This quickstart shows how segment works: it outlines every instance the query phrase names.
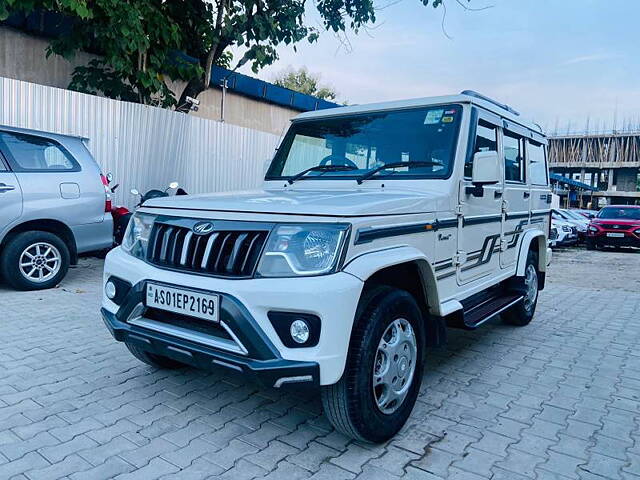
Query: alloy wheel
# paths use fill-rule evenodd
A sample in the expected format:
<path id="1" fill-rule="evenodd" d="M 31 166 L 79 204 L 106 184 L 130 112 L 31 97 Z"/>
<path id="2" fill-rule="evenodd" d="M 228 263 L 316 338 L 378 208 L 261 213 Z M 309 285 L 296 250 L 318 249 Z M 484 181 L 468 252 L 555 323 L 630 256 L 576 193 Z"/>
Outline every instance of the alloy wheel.
<path id="1" fill-rule="evenodd" d="M 45 242 L 39 242 L 29 246 L 23 250 L 19 258 L 19 270 L 23 277 L 31 282 L 38 283 L 46 282 L 56 275 L 60 270 L 62 263 L 62 258 L 59 250 L 52 244 Z"/>

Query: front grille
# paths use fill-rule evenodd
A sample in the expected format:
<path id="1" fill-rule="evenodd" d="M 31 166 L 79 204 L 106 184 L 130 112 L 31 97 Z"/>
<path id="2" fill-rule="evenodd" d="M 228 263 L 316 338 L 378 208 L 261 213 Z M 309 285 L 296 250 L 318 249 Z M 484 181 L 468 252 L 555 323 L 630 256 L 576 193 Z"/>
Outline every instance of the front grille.
<path id="1" fill-rule="evenodd" d="M 216 231 L 203 235 L 195 234 L 191 228 L 161 223 L 155 223 L 149 242 L 147 256 L 149 262 L 160 267 L 212 275 L 230 277 L 247 277 L 253 274 L 269 231 L 260 230 L 250 231 L 229 230 L 225 231 Z"/>
<path id="2" fill-rule="evenodd" d="M 628 230 L 633 227 L 629 225 L 609 224 L 603 224 L 605 223 L 598 225 L 605 229 L 610 229 L 621 230 L 625 231 Z"/>

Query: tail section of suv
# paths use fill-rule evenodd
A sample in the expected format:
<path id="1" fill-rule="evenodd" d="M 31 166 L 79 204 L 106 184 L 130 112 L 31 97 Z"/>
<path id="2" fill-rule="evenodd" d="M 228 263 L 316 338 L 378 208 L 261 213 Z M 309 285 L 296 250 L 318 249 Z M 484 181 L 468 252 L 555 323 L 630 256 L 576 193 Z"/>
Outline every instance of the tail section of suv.
<path id="1" fill-rule="evenodd" d="M 599 211 L 596 217 L 592 219 L 588 228 L 587 245 L 587 249 L 594 249 L 598 247 L 610 246 L 621 247 L 635 247 L 640 248 L 640 206 L 618 205 L 612 205 L 603 208 Z"/>
<path id="2" fill-rule="evenodd" d="M 113 244 L 113 229 L 111 215 L 107 213 L 109 199 L 101 178 L 100 170 L 81 138 L 16 128 L 0 126 L 0 278 L 15 288 L 27 290 L 49 288 L 58 284 L 65 275 L 70 263 L 75 262 L 78 254 L 108 248 Z"/>
<path id="3" fill-rule="evenodd" d="M 302 114 L 295 119 L 267 171 L 263 190 L 155 199 L 145 202 L 132 218 L 122 244 L 106 256 L 102 317 L 116 340 L 123 341 L 135 357 L 155 367 L 170 368 L 186 364 L 208 369 L 226 368 L 254 376 L 272 387 L 301 382 L 320 387 L 325 414 L 339 431 L 361 440 L 380 443 L 394 435 L 408 419 L 420 389 L 427 347 L 444 343 L 447 326 L 472 329 L 499 315 L 510 325 L 523 326 L 532 321 L 552 251 L 547 248 L 551 197 L 548 181 L 545 137 L 506 106 L 470 91 L 460 95 L 347 107 Z"/>

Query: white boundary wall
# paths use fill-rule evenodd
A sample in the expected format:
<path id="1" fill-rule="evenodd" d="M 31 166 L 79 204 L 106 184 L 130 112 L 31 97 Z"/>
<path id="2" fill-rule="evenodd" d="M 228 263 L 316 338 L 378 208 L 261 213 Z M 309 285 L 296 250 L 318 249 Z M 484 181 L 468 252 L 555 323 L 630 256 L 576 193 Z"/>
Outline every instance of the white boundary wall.
<path id="1" fill-rule="evenodd" d="M 104 173 L 111 172 L 120 185 L 114 202 L 132 207 L 136 200 L 128 193 L 132 187 L 144 192 L 151 188 L 164 188 L 172 181 L 176 181 L 190 193 L 239 190 L 260 186 L 265 162 L 272 157 L 279 139 L 276 135 L 149 106 L 114 100 L 46 86 L 0 77 L 0 125 L 35 129 L 49 132 L 88 137 L 87 145 Z"/>

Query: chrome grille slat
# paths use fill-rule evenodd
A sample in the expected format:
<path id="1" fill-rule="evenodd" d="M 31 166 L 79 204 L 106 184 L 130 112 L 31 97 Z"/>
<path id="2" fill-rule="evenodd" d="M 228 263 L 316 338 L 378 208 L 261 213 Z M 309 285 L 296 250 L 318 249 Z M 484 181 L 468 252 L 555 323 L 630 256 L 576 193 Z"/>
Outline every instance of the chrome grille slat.
<path id="1" fill-rule="evenodd" d="M 201 264 L 201 269 L 206 269 L 209 258 L 210 257 L 212 248 L 215 241 L 219 234 L 219 233 L 216 232 L 210 235 L 206 245 Z"/>
<path id="2" fill-rule="evenodd" d="M 150 236 L 147 259 L 150 263 L 170 269 L 227 277 L 247 277 L 252 275 L 258 262 L 259 254 L 267 238 L 268 230 L 229 230 L 215 231 L 200 236 L 186 226 L 167 223 L 156 223 Z"/>
<path id="3" fill-rule="evenodd" d="M 241 272 L 244 272 L 247 266 L 247 264 L 252 255 L 252 252 L 256 243 L 260 238 L 261 237 L 260 233 L 258 233 L 254 235 L 249 244 L 246 255 L 245 255 L 241 266 L 240 269 Z"/>
<path id="4" fill-rule="evenodd" d="M 189 250 L 189 246 L 191 241 L 191 237 L 193 236 L 193 232 L 192 231 L 188 231 L 184 238 L 181 255 L 180 261 L 180 265 L 184 265 L 186 264 L 187 256 Z"/>
<path id="5" fill-rule="evenodd" d="M 247 233 L 242 233 L 237 237 L 235 241 L 228 261 L 226 267 L 226 271 L 230 273 L 233 272 L 237 257 L 241 247 L 248 235 Z"/>

